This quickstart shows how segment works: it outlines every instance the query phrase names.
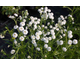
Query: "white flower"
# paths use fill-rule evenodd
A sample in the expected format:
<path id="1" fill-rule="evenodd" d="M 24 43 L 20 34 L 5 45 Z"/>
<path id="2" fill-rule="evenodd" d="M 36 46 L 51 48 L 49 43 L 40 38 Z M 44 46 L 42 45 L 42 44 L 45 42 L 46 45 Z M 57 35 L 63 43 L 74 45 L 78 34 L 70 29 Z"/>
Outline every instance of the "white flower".
<path id="1" fill-rule="evenodd" d="M 59 28 L 56 28 L 57 31 L 59 31 Z"/>
<path id="2" fill-rule="evenodd" d="M 43 34 L 43 36 L 46 36 L 48 34 Z"/>
<path id="3" fill-rule="evenodd" d="M 14 16 L 18 17 L 18 14 L 15 13 Z"/>
<path id="4" fill-rule="evenodd" d="M 53 14 L 54 13 L 48 13 L 48 15 L 50 19 L 54 19 Z"/>
<path id="5" fill-rule="evenodd" d="M 39 47 L 35 48 L 39 51 L 40 51 L 40 48 Z"/>
<path id="6" fill-rule="evenodd" d="M 36 37 L 36 40 L 39 40 L 40 38 L 40 36 L 38 34 Z"/>
<path id="7" fill-rule="evenodd" d="M 63 41 L 61 39 L 59 42 L 59 45 L 63 45 Z"/>
<path id="8" fill-rule="evenodd" d="M 72 19 L 72 15 L 70 14 L 67 15 L 70 16 Z"/>
<path id="9" fill-rule="evenodd" d="M 68 34 L 68 38 L 72 38 L 74 36 L 72 34 Z"/>
<path id="10" fill-rule="evenodd" d="M 50 35 L 50 32 L 47 32 L 47 35 Z"/>
<path id="11" fill-rule="evenodd" d="M 72 40 L 68 40 L 68 44 L 71 45 L 72 44 Z"/>
<path id="12" fill-rule="evenodd" d="M 48 45 L 46 44 L 45 43 L 44 48 L 48 48 Z"/>
<path id="13" fill-rule="evenodd" d="M 65 16 L 65 19 L 67 19 L 67 16 Z"/>
<path id="14" fill-rule="evenodd" d="M 50 40 L 52 40 L 52 37 L 47 38 Z"/>
<path id="15" fill-rule="evenodd" d="M 60 15 L 61 19 L 64 20 L 64 19 L 63 15 Z"/>
<path id="16" fill-rule="evenodd" d="M 41 29 L 40 25 L 39 27 L 38 25 L 38 29 Z"/>
<path id="17" fill-rule="evenodd" d="M 29 16 L 28 10 L 25 10 L 27 16 L 28 14 Z"/>
<path id="18" fill-rule="evenodd" d="M 11 35 L 15 38 L 17 38 L 18 34 L 15 32 Z"/>
<path id="19" fill-rule="evenodd" d="M 15 38 L 14 43 L 17 44 L 17 40 Z"/>
<path id="20" fill-rule="evenodd" d="M 40 24 L 40 21 L 37 21 L 37 24 Z"/>
<path id="21" fill-rule="evenodd" d="M 23 19 L 23 22 L 26 22 L 26 19 Z"/>
<path id="22" fill-rule="evenodd" d="M 21 26 L 20 28 L 19 26 L 19 31 L 23 31 L 24 29 L 25 28 Z"/>
<path id="23" fill-rule="evenodd" d="M 47 57 L 47 55 L 44 56 Z"/>
<path id="24" fill-rule="evenodd" d="M 50 22 L 48 22 L 47 25 L 50 25 Z"/>
<path id="25" fill-rule="evenodd" d="M 10 46 L 11 45 L 6 46 L 9 48 Z"/>
<path id="26" fill-rule="evenodd" d="M 63 38 L 61 34 L 60 37 L 61 38 Z"/>
<path id="27" fill-rule="evenodd" d="M 50 29 L 51 28 L 54 26 L 50 25 Z"/>
<path id="28" fill-rule="evenodd" d="M 45 29 L 47 29 L 47 26 L 45 26 Z"/>
<path id="29" fill-rule="evenodd" d="M 32 58 L 30 57 L 32 56 L 27 56 L 28 59 Z"/>
<path id="30" fill-rule="evenodd" d="M 54 30 L 50 30 L 51 34 L 54 35 L 55 35 L 55 34 Z"/>
<path id="31" fill-rule="evenodd" d="M 15 50 L 13 48 L 10 53 L 13 54 L 15 53 Z"/>
<path id="32" fill-rule="evenodd" d="M 41 17 L 41 18 L 46 19 L 48 19 L 48 17 L 47 13 L 44 13 Z"/>
<path id="33" fill-rule="evenodd" d="M 26 35 L 23 36 L 26 37 Z"/>
<path id="34" fill-rule="evenodd" d="M 39 36 L 39 32 L 36 32 L 35 35 L 38 36 Z"/>
<path id="35" fill-rule="evenodd" d="M 14 29 L 17 29 L 18 27 L 18 25 L 16 25 L 15 24 Z"/>
<path id="36" fill-rule="evenodd" d="M 51 51 L 51 47 L 48 47 L 47 50 L 50 51 Z"/>
<path id="37" fill-rule="evenodd" d="M 74 24 L 74 22 L 71 23 Z"/>
<path id="38" fill-rule="evenodd" d="M 73 44 L 77 44 L 78 42 L 75 38 L 73 41 Z"/>
<path id="39" fill-rule="evenodd" d="M 64 26 L 66 24 L 66 20 L 64 20 L 63 22 Z"/>
<path id="40" fill-rule="evenodd" d="M 38 11 L 41 15 L 43 11 L 40 9 L 38 9 Z"/>
<path id="41" fill-rule="evenodd" d="M 41 26 L 44 27 L 44 25 Z"/>
<path id="42" fill-rule="evenodd" d="M 20 41 L 24 41 L 24 37 L 22 35 L 19 39 Z"/>
<path id="43" fill-rule="evenodd" d="M 32 44 L 36 44 L 36 40 L 32 40 Z"/>
<path id="44" fill-rule="evenodd" d="M 41 40 L 44 41 L 47 39 L 43 37 Z"/>
<path id="45" fill-rule="evenodd" d="M 45 39 L 44 42 L 47 43 L 50 41 L 47 39 Z"/>
<path id="46" fill-rule="evenodd" d="M 67 30 L 68 29 L 64 29 L 65 33 Z"/>
<path id="47" fill-rule="evenodd" d="M 38 31 L 39 35 L 43 34 L 42 33 L 42 31 Z"/>
<path id="48" fill-rule="evenodd" d="M 26 31 L 28 29 L 27 25 L 26 27 Z"/>
<path id="49" fill-rule="evenodd" d="M 34 46 L 37 47 L 37 44 L 35 42 Z"/>
<path id="50" fill-rule="evenodd" d="M 32 22 L 29 22 L 28 26 L 31 26 L 32 24 Z"/>
<path id="51" fill-rule="evenodd" d="M 55 39 L 57 37 L 54 35 L 52 35 L 52 39 Z"/>
<path id="52" fill-rule="evenodd" d="M 48 11 L 48 7 L 45 7 L 45 11 Z"/>
<path id="53" fill-rule="evenodd" d="M 34 25 L 34 29 L 37 29 L 37 25 Z"/>
<path id="54" fill-rule="evenodd" d="M 57 41 L 57 45 L 60 45 L 60 43 L 58 39 Z"/>
<path id="55" fill-rule="evenodd" d="M 43 7 L 39 8 L 42 10 L 43 10 Z"/>
<path id="56" fill-rule="evenodd" d="M 15 17 L 10 15 L 9 18 L 14 19 Z"/>
<path id="57" fill-rule="evenodd" d="M 0 35 L 0 39 L 1 37 L 2 39 L 6 37 L 1 34 Z"/>
<path id="58" fill-rule="evenodd" d="M 49 9 L 46 11 L 51 12 L 51 10 Z"/>
<path id="59" fill-rule="evenodd" d="M 65 34 L 62 35 L 65 36 Z"/>
<path id="60" fill-rule="evenodd" d="M 35 23 L 33 24 L 37 26 L 38 23 L 36 21 L 32 23 Z"/>
<path id="61" fill-rule="evenodd" d="M 24 17 L 27 18 L 27 16 Z"/>
<path id="62" fill-rule="evenodd" d="M 25 26 L 25 22 L 20 22 L 20 26 Z"/>
<path id="63" fill-rule="evenodd" d="M 67 51 L 66 47 L 63 47 L 62 49 L 65 53 Z"/>
<path id="64" fill-rule="evenodd" d="M 15 8 L 16 7 L 13 7 L 13 11 Z"/>
<path id="65" fill-rule="evenodd" d="M 72 33 L 71 29 L 69 32 L 68 30 L 68 34 L 72 34 Z"/>
<path id="66" fill-rule="evenodd" d="M 20 20 L 22 20 L 22 16 L 19 16 Z"/>
<path id="67" fill-rule="evenodd" d="M 35 36 L 33 35 L 31 35 L 31 39 L 35 39 Z"/>
<path id="68" fill-rule="evenodd" d="M 22 31 L 24 35 L 27 35 L 28 33 L 28 31 L 26 30 L 24 30 Z"/>

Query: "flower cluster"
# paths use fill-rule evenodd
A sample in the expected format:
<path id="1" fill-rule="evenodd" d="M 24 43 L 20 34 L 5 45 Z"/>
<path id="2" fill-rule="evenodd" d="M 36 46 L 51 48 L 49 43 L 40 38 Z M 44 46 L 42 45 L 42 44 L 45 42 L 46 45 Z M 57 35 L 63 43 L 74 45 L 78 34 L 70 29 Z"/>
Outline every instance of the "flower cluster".
<path id="1" fill-rule="evenodd" d="M 67 30 L 66 25 L 67 22 L 66 21 L 67 17 L 65 17 L 62 15 L 60 15 L 59 19 L 58 17 L 58 22 L 54 22 L 54 18 L 53 14 L 54 15 L 51 11 L 51 10 L 46 7 L 45 8 L 41 7 L 42 8 L 38 9 L 39 14 L 40 12 L 41 18 L 39 18 L 31 16 L 30 17 L 27 23 L 28 16 L 29 14 L 27 10 L 25 11 L 26 13 L 27 14 L 22 17 L 23 16 L 19 16 L 20 22 L 18 26 L 17 23 L 14 27 L 14 30 L 16 30 L 19 32 L 14 32 L 12 35 L 12 36 L 14 39 L 14 44 L 20 43 L 22 42 L 26 43 L 23 41 L 27 39 L 27 41 L 30 45 L 31 43 L 37 51 L 42 51 L 42 48 L 46 50 L 47 51 L 53 51 L 53 45 L 57 45 L 58 46 L 62 45 L 62 50 L 65 52 L 67 51 L 67 50 L 66 46 L 63 46 L 65 44 L 65 40 L 64 39 L 68 37 L 68 39 L 66 41 L 67 44 L 70 45 L 73 43 L 73 44 L 77 44 L 78 42 L 75 38 L 72 42 L 72 40 L 69 40 L 73 37 L 72 32 L 71 30 Z M 14 16 L 9 16 L 9 18 L 13 18 L 18 17 L 17 13 L 16 15 L 15 13 Z M 11 50 L 11 54 L 13 54 L 16 52 L 13 50 Z M 71 18 L 71 15 L 67 15 L 70 16 Z M 30 56 L 27 57 L 30 58 Z M 18 42 L 17 40 L 18 38 Z"/>

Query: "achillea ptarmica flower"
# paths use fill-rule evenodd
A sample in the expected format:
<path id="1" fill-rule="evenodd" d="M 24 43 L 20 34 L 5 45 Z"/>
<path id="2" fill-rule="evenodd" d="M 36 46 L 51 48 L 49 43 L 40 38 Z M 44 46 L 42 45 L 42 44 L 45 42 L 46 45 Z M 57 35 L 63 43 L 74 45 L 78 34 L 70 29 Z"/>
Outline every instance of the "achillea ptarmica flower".
<path id="1" fill-rule="evenodd" d="M 37 47 L 37 44 L 35 42 L 34 46 Z"/>
<path id="2" fill-rule="evenodd" d="M 36 37 L 36 40 L 39 40 L 40 38 L 40 36 L 38 34 Z"/>
<path id="3" fill-rule="evenodd" d="M 49 37 L 48 40 L 52 40 L 52 37 Z"/>
<path id="4" fill-rule="evenodd" d="M 17 40 L 15 38 L 14 43 L 17 44 Z"/>
<path id="5" fill-rule="evenodd" d="M 25 26 L 25 22 L 20 22 L 20 26 Z"/>
<path id="6" fill-rule="evenodd" d="M 13 48 L 10 53 L 13 54 L 15 53 L 15 50 Z"/>
<path id="7" fill-rule="evenodd" d="M 15 32 L 11 35 L 15 38 L 17 38 L 18 34 Z"/>
<path id="8" fill-rule="evenodd" d="M 65 53 L 67 51 L 66 47 L 63 47 L 62 49 Z"/>
<path id="9" fill-rule="evenodd" d="M 51 47 L 48 47 L 47 50 L 50 51 L 51 51 Z"/>
<path id="10" fill-rule="evenodd" d="M 73 41 L 73 44 L 77 44 L 78 42 L 75 38 Z"/>
<path id="11" fill-rule="evenodd" d="M 17 29 L 18 27 L 18 25 L 16 25 L 15 24 L 14 29 Z"/>
<path id="12" fill-rule="evenodd" d="M 19 26 L 19 31 L 23 31 L 24 29 L 25 28 L 21 26 L 20 28 Z"/>
<path id="13" fill-rule="evenodd" d="M 18 14 L 15 13 L 14 16 L 18 17 Z"/>
<path id="14" fill-rule="evenodd" d="M 69 32 L 68 30 L 68 34 L 72 34 L 72 33 L 71 29 Z"/>
<path id="15" fill-rule="evenodd" d="M 68 40 L 68 44 L 71 45 L 72 44 L 72 40 Z"/>
<path id="16" fill-rule="evenodd" d="M 48 45 L 46 44 L 45 43 L 44 48 L 48 48 Z"/>
<path id="17" fill-rule="evenodd" d="M 0 39 L 1 37 L 2 39 L 6 37 L 1 34 L 0 35 Z"/>
<path id="18" fill-rule="evenodd" d="M 39 51 L 40 51 L 40 48 L 39 47 L 35 48 Z"/>
<path id="19" fill-rule="evenodd" d="M 55 39 L 57 37 L 54 35 L 52 35 L 52 39 Z"/>
<path id="20" fill-rule="evenodd" d="M 68 34 L 68 38 L 72 38 L 74 36 L 72 34 Z"/>
<path id="21" fill-rule="evenodd" d="M 32 58 L 30 57 L 32 56 L 27 56 L 28 59 Z"/>
<path id="22" fill-rule="evenodd" d="M 24 35 L 27 35 L 28 33 L 28 31 L 26 30 L 24 30 L 22 31 Z"/>
<path id="23" fill-rule="evenodd" d="M 63 45 L 63 41 L 61 39 L 59 42 L 59 45 Z"/>
<path id="24" fill-rule="evenodd" d="M 33 35 L 31 35 L 31 39 L 35 39 L 35 36 Z"/>
<path id="25" fill-rule="evenodd" d="M 24 41 L 24 37 L 22 35 L 19 39 L 20 41 Z"/>
<path id="26" fill-rule="evenodd" d="M 36 40 L 33 39 L 32 42 L 32 44 L 36 44 Z"/>

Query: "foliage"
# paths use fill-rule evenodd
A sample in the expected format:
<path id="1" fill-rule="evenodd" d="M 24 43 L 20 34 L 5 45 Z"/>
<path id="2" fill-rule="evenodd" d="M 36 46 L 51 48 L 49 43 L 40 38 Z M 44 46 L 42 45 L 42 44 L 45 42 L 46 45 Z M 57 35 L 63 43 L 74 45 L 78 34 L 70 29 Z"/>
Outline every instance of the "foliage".
<path id="1" fill-rule="evenodd" d="M 23 7 L 19 6 L 14 7 L 16 6 L 2 6 L 2 12 L 3 16 L 4 14 L 8 15 L 11 15 L 15 13 L 15 11 L 18 15 L 18 11 Z"/>

